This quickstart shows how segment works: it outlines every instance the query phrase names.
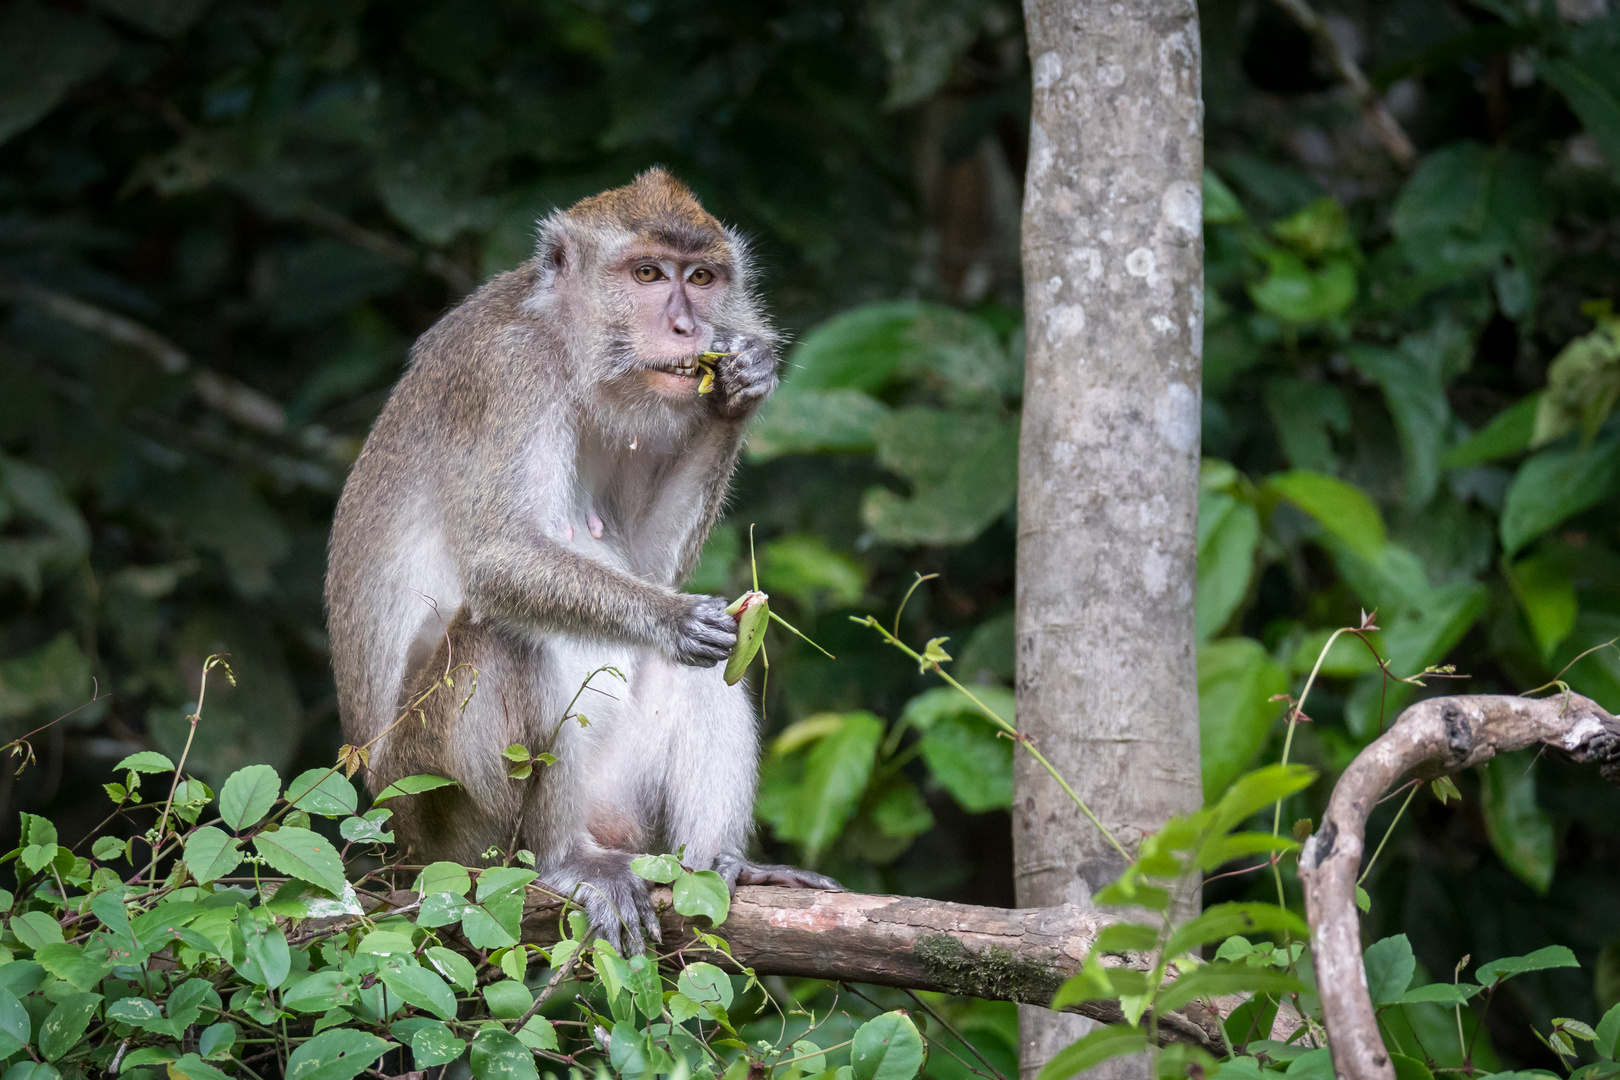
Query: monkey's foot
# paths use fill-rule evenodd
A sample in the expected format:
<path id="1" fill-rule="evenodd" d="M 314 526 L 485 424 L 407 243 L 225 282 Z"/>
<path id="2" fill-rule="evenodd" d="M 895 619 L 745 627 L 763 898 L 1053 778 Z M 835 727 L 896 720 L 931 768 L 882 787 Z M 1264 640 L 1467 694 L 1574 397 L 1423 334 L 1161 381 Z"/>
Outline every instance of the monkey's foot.
<path id="1" fill-rule="evenodd" d="M 739 885 L 758 885 L 840 892 L 847 890 L 835 880 L 825 875 L 785 865 L 756 863 L 736 857 L 721 856 L 715 867 L 733 891 Z"/>
<path id="2" fill-rule="evenodd" d="M 569 856 L 545 879 L 555 890 L 569 896 L 583 908 L 593 931 L 623 955 L 634 955 L 644 951 L 646 938 L 661 943 L 661 928 L 648 892 L 648 883 L 630 869 L 631 855 L 617 851 L 599 850 Z"/>

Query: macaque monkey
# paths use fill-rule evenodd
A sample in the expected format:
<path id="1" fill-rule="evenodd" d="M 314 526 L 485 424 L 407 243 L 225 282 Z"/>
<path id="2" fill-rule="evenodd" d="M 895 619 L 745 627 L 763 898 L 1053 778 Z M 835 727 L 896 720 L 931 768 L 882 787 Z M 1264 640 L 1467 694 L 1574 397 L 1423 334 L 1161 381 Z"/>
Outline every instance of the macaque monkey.
<path id="1" fill-rule="evenodd" d="M 726 686 L 721 668 L 738 630 L 723 598 L 680 593 L 721 507 L 746 422 L 777 384 L 777 337 L 753 292 L 747 248 L 668 173 L 657 168 L 541 221 L 537 254 L 517 269 L 495 277 L 425 332 L 362 450 L 337 506 L 326 587 L 332 649 L 345 737 L 356 746 L 375 739 L 364 775 L 373 793 L 402 776 L 431 772 L 460 785 L 393 801 L 397 840 L 418 858 L 480 863 L 489 849 L 533 851 L 543 882 L 580 902 L 602 936 L 633 951 L 659 930 L 644 882 L 629 869 L 632 856 L 660 843 L 694 869 L 716 869 L 728 882 L 838 889 L 821 875 L 746 860 L 759 755 L 755 719 L 744 685 Z M 515 743 L 556 757 L 528 780 L 510 780 L 501 750 Z M 563 718 L 583 683 L 606 664 L 624 676 L 597 674 L 574 708 L 589 722 Z M 697 356 L 723 353 L 701 394 Z M 405 707 L 425 694 L 423 718 Z"/>

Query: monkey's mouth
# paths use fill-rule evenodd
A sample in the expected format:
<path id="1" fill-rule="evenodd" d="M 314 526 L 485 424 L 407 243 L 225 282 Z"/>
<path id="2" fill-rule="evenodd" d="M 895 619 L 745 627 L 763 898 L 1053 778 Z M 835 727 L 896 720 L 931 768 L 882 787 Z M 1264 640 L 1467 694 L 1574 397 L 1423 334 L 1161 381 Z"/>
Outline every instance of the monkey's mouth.
<path id="1" fill-rule="evenodd" d="M 652 365 L 650 369 L 661 374 L 674 376 L 683 380 L 699 380 L 698 394 L 702 395 L 710 393 L 714 386 L 716 361 L 730 354 L 717 352 L 704 352 L 691 357 Z"/>
<path id="2" fill-rule="evenodd" d="M 699 362 L 696 356 L 677 360 L 658 363 L 649 365 L 650 370 L 683 378 L 696 379 L 699 374 Z"/>

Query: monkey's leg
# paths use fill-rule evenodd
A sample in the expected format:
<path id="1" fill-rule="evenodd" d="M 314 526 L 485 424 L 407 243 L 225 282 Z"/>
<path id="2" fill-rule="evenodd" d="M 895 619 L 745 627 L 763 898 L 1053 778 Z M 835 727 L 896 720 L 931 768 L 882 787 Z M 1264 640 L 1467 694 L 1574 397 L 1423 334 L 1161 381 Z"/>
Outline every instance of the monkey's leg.
<path id="1" fill-rule="evenodd" d="M 374 747 L 367 780 L 374 792 L 402 777 L 422 773 L 444 776 L 459 782 L 457 787 L 398 797 L 387 804 L 394 812 L 392 824 L 399 847 L 421 861 L 449 860 L 475 866 L 485 862 L 485 851 L 510 848 L 518 818 L 519 792 L 507 776 L 501 751 L 514 740 L 512 713 L 532 701 L 530 646 L 487 625 L 472 624 L 464 611 L 457 614 L 433 651 L 417 659 L 405 682 L 404 703 L 421 702 Z"/>
<path id="2" fill-rule="evenodd" d="M 684 863 L 695 869 L 715 869 L 733 890 L 737 884 L 757 884 L 842 891 L 842 887 L 830 877 L 791 867 L 753 863 L 745 856 L 757 783 L 758 743 L 756 720 L 744 685 L 726 686 L 720 666 L 704 669 L 679 666 L 660 661 L 647 665 L 636 696 L 648 706 L 648 729 L 662 737 L 661 784 L 663 791 L 662 813 L 669 850 L 685 849 Z"/>
<path id="3" fill-rule="evenodd" d="M 537 722 L 526 740 L 532 751 L 548 750 L 556 759 L 552 765 L 538 766 L 523 796 L 523 844 L 536 853 L 541 879 L 554 891 L 573 898 L 585 911 L 595 932 L 625 954 L 642 952 L 645 936 L 660 940 L 660 929 L 645 881 L 630 870 L 631 859 L 646 848 L 644 819 L 634 793 L 637 787 L 636 736 L 627 726 L 625 685 L 600 670 L 606 663 L 635 677 L 635 651 L 559 635 L 547 638 L 536 654 Z"/>

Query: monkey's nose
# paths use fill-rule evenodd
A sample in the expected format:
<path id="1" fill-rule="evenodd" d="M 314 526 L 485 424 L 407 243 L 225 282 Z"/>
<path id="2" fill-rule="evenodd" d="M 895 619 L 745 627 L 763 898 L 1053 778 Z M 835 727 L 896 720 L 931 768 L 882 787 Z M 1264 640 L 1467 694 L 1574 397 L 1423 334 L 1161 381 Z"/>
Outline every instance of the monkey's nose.
<path id="1" fill-rule="evenodd" d="M 682 314 L 670 320 L 670 329 L 675 333 L 683 336 L 690 335 L 694 329 L 694 320 L 686 315 Z"/>

